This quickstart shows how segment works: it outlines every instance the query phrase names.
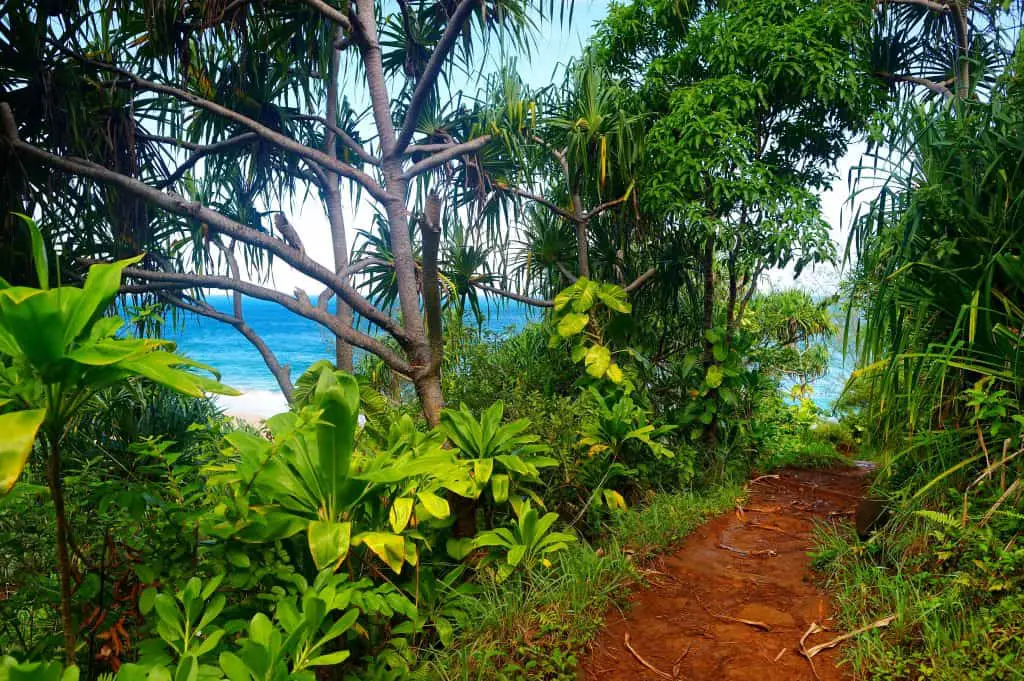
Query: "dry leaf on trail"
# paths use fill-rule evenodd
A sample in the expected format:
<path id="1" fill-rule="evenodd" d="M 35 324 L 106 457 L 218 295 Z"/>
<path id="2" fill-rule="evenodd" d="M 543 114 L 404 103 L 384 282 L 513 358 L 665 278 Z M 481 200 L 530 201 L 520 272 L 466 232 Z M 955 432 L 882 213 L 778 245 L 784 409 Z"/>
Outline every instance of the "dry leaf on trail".
<path id="1" fill-rule="evenodd" d="M 855 630 L 839 636 L 827 642 L 814 646 L 810 649 L 804 648 L 804 642 L 809 634 L 806 634 L 801 640 L 801 651 L 809 660 L 822 651 L 834 647 L 840 643 L 851 638 L 867 631 L 888 626 L 891 623 L 896 619 L 896 615 L 890 615 Z M 822 629 L 818 627 L 819 632 Z"/>
<path id="2" fill-rule="evenodd" d="M 743 624 L 757 628 L 768 632 L 772 631 L 772 627 L 768 624 L 763 622 L 734 617 L 718 613 L 713 612 L 708 608 L 704 604 L 699 597 L 695 593 L 695 598 L 702 609 L 709 615 L 713 617 L 724 621 Z"/>
<path id="3" fill-rule="evenodd" d="M 746 557 L 775 557 L 778 555 L 776 551 L 772 549 L 758 550 L 744 550 L 720 542 L 717 547 Z"/>
<path id="4" fill-rule="evenodd" d="M 669 679 L 674 681 L 676 677 L 663 671 L 658 669 L 645 659 L 631 646 L 630 641 L 631 639 L 628 630 L 624 635 L 624 647 L 645 667 L 654 673 L 664 678 Z"/>

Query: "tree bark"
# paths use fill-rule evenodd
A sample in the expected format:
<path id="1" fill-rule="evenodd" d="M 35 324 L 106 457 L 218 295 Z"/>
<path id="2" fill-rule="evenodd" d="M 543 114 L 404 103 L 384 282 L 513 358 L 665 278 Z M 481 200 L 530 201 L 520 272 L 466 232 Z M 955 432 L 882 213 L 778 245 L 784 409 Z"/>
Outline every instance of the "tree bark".
<path id="1" fill-rule="evenodd" d="M 326 208 L 331 235 L 335 272 L 348 285 L 348 277 L 343 273 L 349 265 L 347 242 L 339 186 L 340 176 L 329 169 L 326 173 L 327 186 L 323 188 L 323 197 Z M 332 48 L 327 77 L 326 129 L 324 140 L 325 153 L 332 158 L 337 158 L 336 144 L 338 135 L 335 133 L 337 121 L 339 63 L 340 55 L 337 49 Z M 336 368 L 352 374 L 353 368 L 353 348 L 343 338 L 336 336 L 335 344 Z M 354 317 L 352 309 L 341 297 L 337 295 L 335 315 L 340 324 L 351 329 Z M 335 40 L 342 38 L 342 31 L 340 27 L 336 32 Z"/>
<path id="2" fill-rule="evenodd" d="M 50 451 L 47 466 L 47 480 L 54 506 L 56 525 L 56 543 L 57 563 L 60 587 L 60 607 L 65 649 L 65 665 L 70 666 L 75 664 L 76 652 L 76 635 L 71 611 L 72 589 L 71 591 L 72 571 L 69 552 L 69 530 L 64 501 L 61 476 L 61 455 L 60 448 L 61 434 L 49 433 L 48 438 Z"/>
<path id="3" fill-rule="evenodd" d="M 702 326 L 704 333 L 703 341 L 704 347 L 704 364 L 709 365 L 713 360 L 713 344 L 708 340 L 706 332 L 713 328 L 714 322 L 714 290 L 715 286 L 714 267 L 715 235 L 712 231 L 708 236 L 705 246 L 703 258 L 703 315 Z"/>

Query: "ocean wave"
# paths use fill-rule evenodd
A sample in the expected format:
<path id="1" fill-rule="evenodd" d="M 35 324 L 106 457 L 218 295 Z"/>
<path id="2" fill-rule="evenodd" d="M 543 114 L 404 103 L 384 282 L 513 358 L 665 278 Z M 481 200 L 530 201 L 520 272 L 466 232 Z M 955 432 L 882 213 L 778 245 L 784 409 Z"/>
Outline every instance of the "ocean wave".
<path id="1" fill-rule="evenodd" d="M 215 401 L 228 415 L 243 418 L 254 419 L 262 419 L 288 410 L 288 406 L 283 394 L 279 391 L 258 389 L 256 390 L 249 390 L 237 396 L 228 396 L 218 395 L 214 397 Z"/>

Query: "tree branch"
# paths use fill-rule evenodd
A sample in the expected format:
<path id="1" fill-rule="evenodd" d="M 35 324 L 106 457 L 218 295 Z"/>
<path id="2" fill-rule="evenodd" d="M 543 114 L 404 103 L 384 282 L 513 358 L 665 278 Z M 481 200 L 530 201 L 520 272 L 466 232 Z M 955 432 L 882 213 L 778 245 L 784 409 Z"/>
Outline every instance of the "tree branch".
<path id="1" fill-rule="evenodd" d="M 156 185 L 158 189 L 163 189 L 174 184 L 189 170 L 196 165 L 198 161 L 211 154 L 256 140 L 260 137 L 254 131 L 235 136 L 225 140 L 207 145 L 190 145 L 185 148 L 191 148 L 194 153 L 166 179 Z"/>
<path id="2" fill-rule="evenodd" d="M 582 220 L 572 213 L 562 208 L 550 200 L 526 190 L 516 186 L 501 184 L 497 184 L 499 189 L 505 191 L 510 192 L 544 206 L 557 215 L 570 222 L 577 223 Z"/>
<path id="3" fill-rule="evenodd" d="M 307 5 L 317 11 L 326 18 L 338 24 L 347 32 L 351 32 L 352 28 L 352 24 L 350 19 L 338 9 L 321 0 L 304 0 Z"/>
<path id="4" fill-rule="evenodd" d="M 372 177 L 352 166 L 330 157 L 322 151 L 308 147 L 291 138 L 231 109 L 181 89 L 147 80 L 117 66 L 96 61 L 57 45 L 59 50 L 82 62 L 98 68 L 116 73 L 124 77 L 136 87 L 169 95 L 217 115 L 240 124 L 258 135 L 263 139 L 274 144 L 284 150 L 295 154 L 330 169 L 362 186 L 374 198 L 383 202 L 389 198 L 389 194 Z"/>
<path id="5" fill-rule="evenodd" d="M 932 11 L 942 13 L 946 13 L 950 11 L 949 4 L 942 2 L 937 2 L 933 0 L 878 0 L 876 6 L 891 4 L 916 5 L 924 7 Z"/>
<path id="6" fill-rule="evenodd" d="M 556 261 L 555 264 L 556 267 L 563 276 L 568 280 L 570 284 L 578 282 L 578 277 L 571 273 L 565 265 L 561 261 Z"/>
<path id="7" fill-rule="evenodd" d="M 403 177 L 408 180 L 441 165 L 464 155 L 476 152 L 485 146 L 492 139 L 492 135 L 483 135 L 472 140 L 458 144 L 453 145 L 414 164 L 405 171 Z"/>
<path id="8" fill-rule="evenodd" d="M 240 317 L 228 315 L 218 311 L 207 303 L 191 302 L 177 296 L 171 295 L 163 291 L 156 291 L 160 298 L 168 303 L 186 311 L 218 321 L 232 326 L 242 334 L 258 351 L 280 387 L 286 399 L 290 402 L 294 387 L 290 377 L 290 367 L 280 363 L 276 356 L 263 339 Z"/>
<path id="9" fill-rule="evenodd" d="M 953 98 L 953 93 L 947 86 L 950 80 L 939 82 L 933 81 L 927 78 L 910 75 L 894 74 L 887 72 L 876 72 L 876 75 L 881 78 L 893 82 L 905 82 L 920 85 L 941 95 L 946 98 Z"/>
<path id="10" fill-rule="evenodd" d="M 628 199 L 630 192 L 628 192 L 621 197 L 603 203 L 583 214 L 581 221 L 585 223 L 590 221 L 594 217 L 599 215 L 607 210 L 623 203 Z"/>
<path id="11" fill-rule="evenodd" d="M 490 293 L 532 306 L 546 308 L 551 308 L 555 305 L 553 301 L 537 299 L 488 285 L 481 282 L 471 282 L 471 285 L 483 291 Z"/>
<path id="12" fill-rule="evenodd" d="M 270 235 L 241 224 L 207 207 L 172 192 L 163 192 L 135 179 L 115 172 L 107 168 L 83 159 L 57 156 L 23 141 L 18 137 L 15 121 L 8 105 L 0 101 L 0 127 L 11 145 L 17 150 L 35 158 L 46 165 L 80 176 L 84 176 L 122 189 L 143 198 L 157 206 L 175 214 L 196 219 L 207 224 L 213 230 L 271 252 L 299 271 L 330 286 L 361 315 L 390 333 L 401 345 L 412 342 L 404 328 L 395 320 L 377 308 L 334 273 L 310 258 L 305 253 Z"/>
<path id="13" fill-rule="evenodd" d="M 465 24 L 479 0 L 461 0 L 451 16 L 444 32 L 434 49 L 411 97 L 402 128 L 392 148 L 385 151 L 383 155 L 393 157 L 401 154 L 409 143 L 415 130 L 419 116 L 453 47 Z"/>
<path id="14" fill-rule="evenodd" d="M 651 267 L 639 276 L 632 282 L 625 287 L 625 292 L 628 294 L 634 292 L 645 284 L 657 273 L 657 267 Z"/>
<path id="15" fill-rule="evenodd" d="M 228 277 L 187 273 L 154 271 L 140 268 L 128 267 L 123 270 L 123 275 L 154 283 L 153 291 L 165 288 L 164 284 L 201 288 L 209 288 L 235 291 L 251 297 L 274 302 L 305 318 L 317 322 L 348 342 L 376 355 L 386 362 L 390 367 L 406 376 L 412 376 L 412 368 L 391 349 L 375 338 L 339 323 L 334 315 L 278 291 Z"/>

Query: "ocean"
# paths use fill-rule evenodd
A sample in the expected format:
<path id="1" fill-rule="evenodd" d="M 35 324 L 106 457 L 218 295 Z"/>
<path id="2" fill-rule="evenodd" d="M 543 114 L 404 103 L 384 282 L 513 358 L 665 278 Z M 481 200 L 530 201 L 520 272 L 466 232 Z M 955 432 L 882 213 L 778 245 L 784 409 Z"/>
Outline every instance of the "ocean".
<path id="1" fill-rule="evenodd" d="M 230 414 L 254 417 L 265 417 L 286 410 L 286 403 L 274 379 L 256 349 L 230 326 L 214 320 L 192 316 L 187 318 L 167 335 L 168 339 L 177 342 L 179 350 L 191 358 L 209 365 L 221 372 L 222 382 L 244 393 L 236 397 L 218 397 L 218 402 Z M 314 322 L 299 316 L 271 302 L 247 298 L 244 303 L 244 315 L 248 324 L 260 334 L 282 363 L 291 365 L 293 381 L 316 360 L 333 357 L 334 339 Z M 531 320 L 539 320 L 541 313 L 535 309 L 518 303 L 502 303 L 491 300 L 484 309 L 486 317 L 482 328 L 497 333 L 515 332 Z M 829 410 L 839 395 L 852 367 L 852 359 L 844 360 L 838 341 L 832 348 L 829 371 L 814 382 L 813 401 L 824 409 Z M 207 301 L 217 309 L 231 313 L 231 299 L 225 296 L 211 295 Z M 788 391 L 790 383 L 782 387 Z"/>

